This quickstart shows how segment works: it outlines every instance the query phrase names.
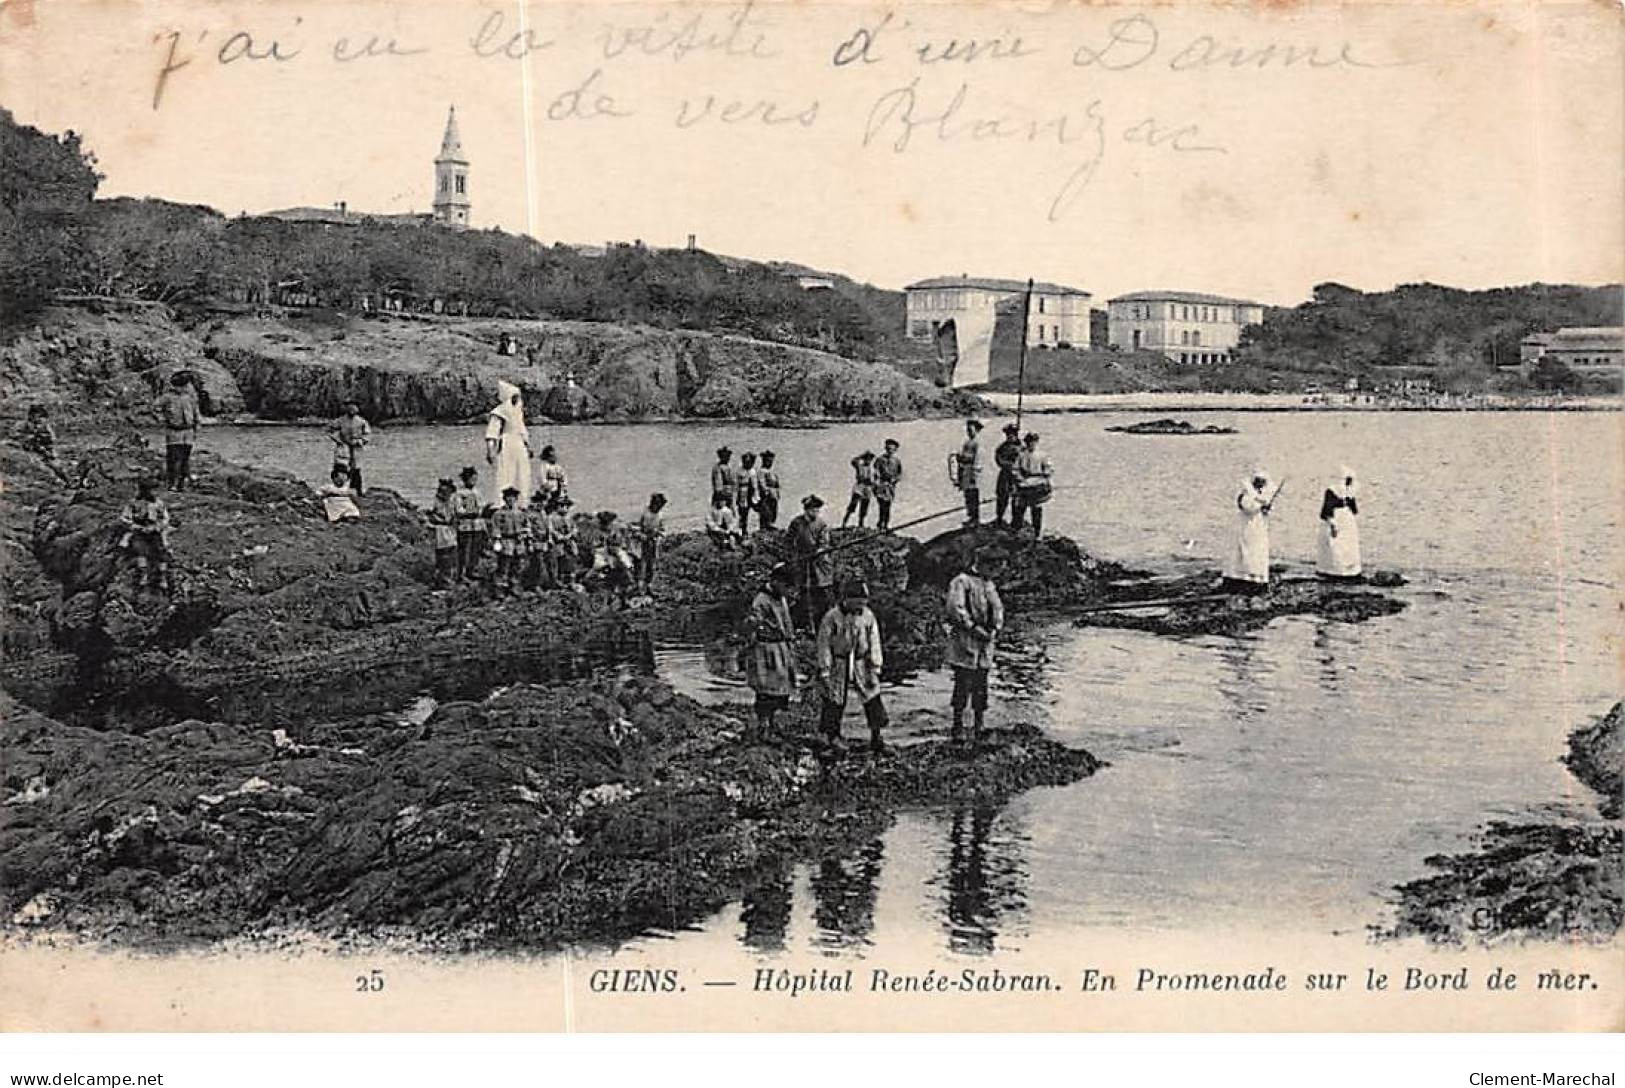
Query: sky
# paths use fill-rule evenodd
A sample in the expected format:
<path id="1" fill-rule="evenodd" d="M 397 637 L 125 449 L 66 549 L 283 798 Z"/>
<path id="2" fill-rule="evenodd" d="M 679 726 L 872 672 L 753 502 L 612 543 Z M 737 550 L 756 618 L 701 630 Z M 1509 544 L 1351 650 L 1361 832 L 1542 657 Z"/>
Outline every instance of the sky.
<path id="1" fill-rule="evenodd" d="M 1079 286 L 1101 300 L 1132 290 L 1177 287 L 1292 305 L 1327 279 L 1372 291 L 1419 280 L 1473 288 L 1538 281 L 1601 284 L 1625 280 L 1625 82 L 1619 11 L 1603 4 L 1124 6 L 919 3 L 898 7 L 794 2 L 712 5 L 404 3 L 286 0 L 275 5 L 63 1 L 0 7 L 0 101 L 26 124 L 82 132 L 106 176 L 101 192 L 208 204 L 228 214 L 345 201 L 352 210 L 426 210 L 448 105 L 457 104 L 476 226 L 528 232 L 544 241 L 682 243 L 691 232 L 711 252 L 800 262 L 893 288 L 932 275 L 1029 276 Z"/>

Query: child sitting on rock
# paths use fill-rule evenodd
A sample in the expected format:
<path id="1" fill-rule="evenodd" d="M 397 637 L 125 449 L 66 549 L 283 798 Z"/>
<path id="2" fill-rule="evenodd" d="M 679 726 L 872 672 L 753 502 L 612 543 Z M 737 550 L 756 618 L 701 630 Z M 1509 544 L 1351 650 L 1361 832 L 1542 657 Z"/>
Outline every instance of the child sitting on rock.
<path id="1" fill-rule="evenodd" d="M 626 529 L 614 511 L 600 511 L 597 515 L 599 541 L 594 550 L 593 570 L 599 574 L 605 587 L 615 594 L 617 605 L 622 608 L 626 607 L 628 589 L 633 581 L 633 562 L 629 552 Z"/>
<path id="2" fill-rule="evenodd" d="M 120 550 L 134 559 L 139 581 L 156 590 L 170 588 L 169 565 L 169 544 L 170 522 L 167 506 L 157 495 L 155 482 L 144 480 L 139 483 L 137 497 L 125 505 L 121 514 L 121 522 L 125 527 L 117 546 Z"/>
<path id="3" fill-rule="evenodd" d="M 331 523 L 360 519 L 361 513 L 355 502 L 356 493 L 350 484 L 350 472 L 346 466 L 336 465 L 332 468 L 330 483 L 322 486 L 318 492 L 322 499 L 327 520 Z"/>

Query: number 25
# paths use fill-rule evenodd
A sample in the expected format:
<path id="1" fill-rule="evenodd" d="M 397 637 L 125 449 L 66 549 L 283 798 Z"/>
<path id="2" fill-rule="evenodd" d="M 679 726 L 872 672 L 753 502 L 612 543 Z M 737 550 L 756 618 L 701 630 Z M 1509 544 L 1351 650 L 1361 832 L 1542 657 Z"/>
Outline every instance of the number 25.
<path id="1" fill-rule="evenodd" d="M 372 969 L 369 974 L 356 976 L 355 981 L 355 993 L 375 993 L 385 990 L 385 977 L 382 971 L 378 969 Z"/>

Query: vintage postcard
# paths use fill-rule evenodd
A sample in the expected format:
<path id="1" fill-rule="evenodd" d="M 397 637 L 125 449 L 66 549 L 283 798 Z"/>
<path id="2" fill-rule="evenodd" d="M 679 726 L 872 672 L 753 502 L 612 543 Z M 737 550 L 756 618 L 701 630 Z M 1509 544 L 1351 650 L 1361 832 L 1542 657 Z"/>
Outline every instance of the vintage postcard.
<path id="1" fill-rule="evenodd" d="M 0 502 L 5 538 L 0 774 L 0 1026 L 10 1031 L 1618 1030 L 1625 1022 L 1621 846 L 1625 25 L 1616 3 L 508 2 L 476 0 L 5 0 L 0 5 Z"/>

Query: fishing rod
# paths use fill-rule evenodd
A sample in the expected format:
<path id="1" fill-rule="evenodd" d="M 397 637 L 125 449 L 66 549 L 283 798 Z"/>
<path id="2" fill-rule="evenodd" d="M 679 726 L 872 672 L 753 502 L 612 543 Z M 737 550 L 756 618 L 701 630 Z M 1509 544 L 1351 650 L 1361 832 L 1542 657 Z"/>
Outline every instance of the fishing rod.
<path id="1" fill-rule="evenodd" d="M 885 530 L 876 530 L 866 535 L 828 545 L 804 556 L 794 557 L 798 561 L 807 561 L 846 548 L 873 541 L 881 537 L 894 534 L 898 531 L 957 513 L 964 513 L 966 509 L 963 503 L 952 507 L 889 527 Z M 991 498 L 980 500 L 978 508 L 995 500 Z"/>

